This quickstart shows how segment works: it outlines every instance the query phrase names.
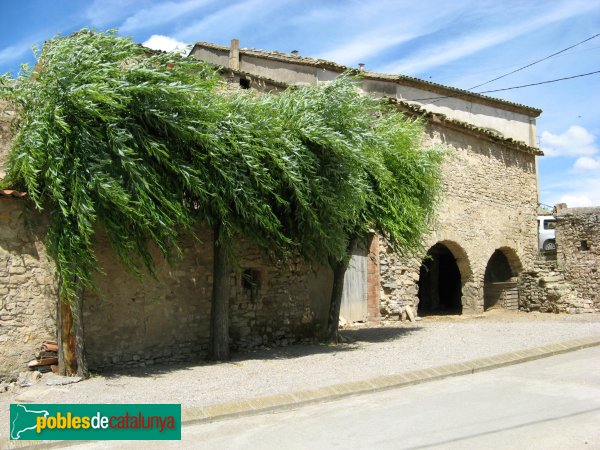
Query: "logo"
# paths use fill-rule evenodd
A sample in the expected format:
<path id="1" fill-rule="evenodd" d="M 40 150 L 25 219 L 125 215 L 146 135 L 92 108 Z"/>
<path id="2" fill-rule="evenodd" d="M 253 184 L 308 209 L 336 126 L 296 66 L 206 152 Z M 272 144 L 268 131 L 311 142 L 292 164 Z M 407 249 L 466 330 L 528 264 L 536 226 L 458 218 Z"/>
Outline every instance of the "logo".
<path id="1" fill-rule="evenodd" d="M 181 404 L 14 404 L 10 404 L 10 440 L 181 440 Z"/>

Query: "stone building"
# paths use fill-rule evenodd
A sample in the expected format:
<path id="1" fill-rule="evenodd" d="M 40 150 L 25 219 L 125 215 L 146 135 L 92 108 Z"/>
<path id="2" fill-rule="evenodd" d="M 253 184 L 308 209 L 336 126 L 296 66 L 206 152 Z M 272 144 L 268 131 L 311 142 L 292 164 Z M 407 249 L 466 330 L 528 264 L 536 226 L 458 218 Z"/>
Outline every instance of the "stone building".
<path id="1" fill-rule="evenodd" d="M 377 322 L 383 317 L 398 318 L 412 306 L 420 315 L 436 313 L 475 313 L 495 305 L 516 308 L 517 283 L 523 270 L 532 270 L 536 246 L 537 175 L 536 156 L 542 154 L 535 146 L 535 120 L 541 110 L 409 77 L 363 72 L 362 89 L 366 94 L 387 97 L 406 114 L 423 118 L 426 125 L 426 145 L 444 145 L 451 151 L 443 166 L 443 195 L 439 203 L 436 224 L 424 242 L 426 254 L 408 258 L 388 252 L 377 236 L 371 236 L 367 244 L 356 249 L 346 279 L 342 314 L 347 321 Z M 84 293 L 84 323 L 89 364 L 92 369 L 202 358 L 207 348 L 212 278 L 212 250 L 210 231 L 201 229 L 202 243 L 190 238 L 182 242 L 183 258 L 171 266 L 159 259 L 156 280 L 147 278 L 140 282 L 124 272 L 102 234 L 97 236 L 96 248 L 102 273 L 95 276 L 101 294 Z M 242 348 L 265 344 L 282 344 L 317 335 L 325 326 L 332 281 L 330 270 L 297 261 L 291 266 L 279 267 L 264 257 L 258 250 L 241 239 L 236 249 L 240 259 L 232 275 L 231 308 L 231 336 L 234 347 Z M 1 191 L 0 206 L 0 376 L 21 369 L 43 339 L 54 337 L 57 289 L 52 266 L 42 243 L 44 217 L 26 209 L 26 200 L 9 191 Z M 330 62 L 283 53 L 241 49 L 234 40 L 232 48 L 198 43 L 190 55 L 223 67 L 223 75 L 240 87 L 279 91 L 287 86 L 330 81 L 349 68 Z M 12 114 L 6 105 L 0 105 L 0 157 L 4 158 L 8 147 L 8 124 Z"/>
<path id="2" fill-rule="evenodd" d="M 346 284 L 349 292 L 342 309 L 345 319 L 377 321 L 381 317 L 399 317 L 407 307 L 417 308 L 419 314 L 445 313 L 476 313 L 493 306 L 518 307 L 518 278 L 523 269 L 532 269 L 536 250 L 537 171 L 536 156 L 543 154 L 535 147 L 535 124 L 541 110 L 406 76 L 382 74 L 353 69 L 328 61 L 284 53 L 240 48 L 238 40 L 233 40 L 230 48 L 200 41 L 192 48 L 191 56 L 222 68 L 223 76 L 244 88 L 276 91 L 291 85 L 296 86 L 329 81 L 350 69 L 361 73 L 361 89 L 367 95 L 388 98 L 407 114 L 424 118 L 426 125 L 426 145 L 442 145 L 452 149 L 443 167 L 443 195 L 437 210 L 437 223 L 424 243 L 428 253 L 411 259 L 392 254 L 377 240 L 372 240 L 369 251 L 356 251 Z"/>

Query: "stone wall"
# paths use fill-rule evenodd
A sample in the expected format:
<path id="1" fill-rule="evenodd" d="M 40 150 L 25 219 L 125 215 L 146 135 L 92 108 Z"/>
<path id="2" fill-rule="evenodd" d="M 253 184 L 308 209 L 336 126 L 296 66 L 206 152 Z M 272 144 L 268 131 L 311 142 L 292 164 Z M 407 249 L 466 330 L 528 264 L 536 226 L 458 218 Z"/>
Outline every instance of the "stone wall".
<path id="1" fill-rule="evenodd" d="M 521 276 L 521 281 L 519 287 L 520 309 L 526 311 L 536 311 L 552 313 L 579 313 L 594 312 L 594 305 L 592 300 L 584 297 L 576 291 L 573 284 L 565 279 L 564 272 L 559 266 L 556 260 L 537 260 L 532 270 L 523 272 Z"/>
<path id="2" fill-rule="evenodd" d="M 501 250 L 508 260 L 513 276 L 517 277 L 523 269 L 531 270 L 536 252 L 536 227 L 537 189 L 535 156 L 441 126 L 429 125 L 427 145 L 445 145 L 449 151 L 443 166 L 443 193 L 436 211 L 437 219 L 432 231 L 423 244 L 426 250 L 441 242 L 452 254 L 459 269 L 462 297 L 462 313 L 474 313 L 483 311 L 484 276 L 488 262 L 495 250 Z M 381 312 L 384 317 L 393 318 L 398 317 L 406 306 L 418 307 L 419 271 L 424 254 L 411 258 L 404 258 L 391 253 L 383 248 L 381 255 Z"/>
<path id="3" fill-rule="evenodd" d="M 212 281 L 212 244 L 210 231 L 200 231 L 202 242 L 189 238 L 182 242 L 183 257 L 170 266 L 158 255 L 157 279 L 148 276 L 140 281 L 124 271 L 103 234 L 98 235 L 96 248 L 103 274 L 97 274 L 98 292 L 86 292 L 84 296 L 84 324 L 89 365 L 93 370 L 130 364 L 150 364 L 167 361 L 187 361 L 205 357 L 209 335 L 210 300 Z M 233 348 L 246 348 L 264 344 L 283 345 L 305 338 L 312 338 L 320 333 L 326 322 L 332 280 L 328 270 L 321 268 L 314 269 L 300 261 L 295 261 L 290 267 L 277 267 L 263 256 L 256 248 L 240 240 L 237 251 L 240 256 L 232 276 L 230 334 Z M 56 339 L 56 320 L 57 288 L 53 278 L 53 269 L 41 241 L 44 233 L 43 217 L 34 212 L 28 215 L 30 223 L 26 226 L 23 212 L 26 200 L 0 196 L 0 360 L 0 378 L 23 369 L 44 339 Z M 4 163 L 8 154 L 10 123 L 15 113 L 3 102 L 0 106 L 0 163 Z M 5 176 L 0 169 L 0 179 Z"/>
<path id="4" fill-rule="evenodd" d="M 94 369 L 103 369 L 111 366 L 133 364 L 153 364 L 158 362 L 195 360 L 206 356 L 209 336 L 210 302 L 212 283 L 212 241 L 210 231 L 199 232 L 202 242 L 191 238 L 184 239 L 181 246 L 184 255 L 170 266 L 161 256 L 155 255 L 158 262 L 155 279 L 147 276 L 141 282 L 125 271 L 116 261 L 115 256 L 105 238 L 99 235 L 97 248 L 99 263 L 105 274 L 96 276 L 99 294 L 85 293 L 84 320 L 89 365 Z M 256 248 L 241 239 L 236 248 L 237 262 L 231 276 L 230 313 L 231 322 L 230 335 L 233 348 L 247 348 L 262 345 L 285 345 L 301 339 L 315 337 L 326 324 L 327 311 L 332 280 L 328 270 L 311 268 L 300 261 L 294 261 L 290 267 L 273 264 Z"/>
<path id="5" fill-rule="evenodd" d="M 96 249 L 101 272 L 96 275 L 98 292 L 84 292 L 84 325 L 88 358 L 91 369 L 99 370 L 114 366 L 134 365 L 173 361 L 190 361 L 205 357 L 209 338 L 210 300 L 212 284 L 212 244 L 210 231 L 200 230 L 201 241 L 188 237 L 181 242 L 182 257 L 169 264 L 155 251 L 157 264 L 156 279 L 148 275 L 140 280 L 124 271 L 102 232 L 98 234 Z M 332 280 L 329 269 L 311 267 L 297 258 L 287 265 L 273 263 L 254 246 L 241 239 L 236 247 L 237 261 L 231 276 L 230 311 L 231 325 L 230 329 L 231 343 L 234 350 L 266 345 L 286 345 L 304 339 L 313 339 L 323 331 L 326 324 Z M 45 226 L 42 216 L 35 212 L 24 216 L 25 199 L 3 198 L 0 202 L 0 348 L 0 378 L 23 370 L 43 340 L 56 338 L 56 308 L 58 296 L 52 263 L 47 257 L 42 239 Z"/>
<path id="6" fill-rule="evenodd" d="M 600 309 L 600 207 L 594 208 L 566 208 L 556 214 L 557 220 L 556 234 L 557 250 L 557 263 L 566 280 L 570 283 L 584 301 L 590 301 L 596 309 Z"/>
<path id="7" fill-rule="evenodd" d="M 47 257 L 39 232 L 45 228 L 41 217 L 35 213 L 24 215 L 24 199 L 0 198 L 0 379 L 12 373 L 22 371 L 26 363 L 32 359 L 44 339 L 56 339 L 55 325 L 57 291 L 53 276 L 52 264 Z"/>
<path id="8" fill-rule="evenodd" d="M 8 155 L 10 140 L 10 134 L 11 122 L 15 113 L 12 107 L 11 107 L 4 101 L 0 100 L 0 179 L 4 178 L 5 174 L 4 163 L 6 160 Z"/>

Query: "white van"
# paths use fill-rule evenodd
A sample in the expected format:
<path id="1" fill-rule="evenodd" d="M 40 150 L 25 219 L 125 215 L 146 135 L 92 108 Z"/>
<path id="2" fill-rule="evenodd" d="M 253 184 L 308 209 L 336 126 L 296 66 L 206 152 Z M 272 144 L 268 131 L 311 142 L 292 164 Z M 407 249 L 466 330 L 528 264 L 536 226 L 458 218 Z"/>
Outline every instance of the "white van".
<path id="1" fill-rule="evenodd" d="M 538 216 L 537 220 L 538 226 L 538 241 L 539 249 L 544 251 L 551 252 L 555 252 L 556 250 L 555 230 L 557 221 L 555 217 L 550 215 L 545 216 Z"/>

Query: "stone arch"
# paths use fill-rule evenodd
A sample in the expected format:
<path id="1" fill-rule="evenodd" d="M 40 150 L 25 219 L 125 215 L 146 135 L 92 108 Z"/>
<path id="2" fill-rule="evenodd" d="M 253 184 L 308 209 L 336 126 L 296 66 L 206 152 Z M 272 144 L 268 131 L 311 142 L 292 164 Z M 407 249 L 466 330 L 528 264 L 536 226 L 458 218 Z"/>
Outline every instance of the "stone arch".
<path id="1" fill-rule="evenodd" d="M 496 307 L 502 307 L 508 309 L 518 309 L 518 296 L 517 279 L 522 270 L 522 265 L 516 252 L 511 247 L 500 247 L 494 251 L 487 263 L 484 275 L 484 310 Z"/>
<path id="2" fill-rule="evenodd" d="M 429 249 L 421 265 L 419 273 L 418 292 L 419 301 L 417 310 L 419 315 L 444 314 L 463 314 L 463 286 L 472 279 L 472 272 L 466 252 L 456 243 L 452 241 L 439 241 Z"/>

